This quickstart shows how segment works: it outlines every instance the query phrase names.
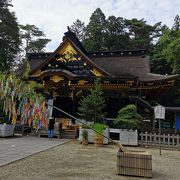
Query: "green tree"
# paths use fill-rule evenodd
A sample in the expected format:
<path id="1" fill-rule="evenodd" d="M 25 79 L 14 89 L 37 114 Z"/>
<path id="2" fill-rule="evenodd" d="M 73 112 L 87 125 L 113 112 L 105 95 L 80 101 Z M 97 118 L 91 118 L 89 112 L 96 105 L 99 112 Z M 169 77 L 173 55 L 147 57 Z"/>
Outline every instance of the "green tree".
<path id="1" fill-rule="evenodd" d="M 18 53 L 20 49 L 19 48 L 21 42 L 20 40 L 19 29 L 16 17 L 15 18 L 15 13 L 10 11 L 7 7 L 11 6 L 11 1 L 9 0 L 0 0 L 0 67 L 1 71 L 5 71 L 10 70 L 13 66 L 16 60 L 16 56 Z"/>
<path id="2" fill-rule="evenodd" d="M 174 23 L 171 29 L 170 29 L 166 27 L 163 29 L 163 33 L 155 47 L 155 48 L 152 53 L 151 58 L 151 62 L 154 68 L 152 69 L 154 73 L 165 74 L 179 74 L 180 72 L 180 31 L 179 27 L 180 21 L 179 16 L 175 16 Z M 166 106 L 175 106 L 179 105 L 180 101 L 180 95 L 179 97 L 180 89 L 180 84 L 178 81 L 162 98 L 161 103 Z"/>
<path id="3" fill-rule="evenodd" d="M 137 129 L 139 124 L 140 124 L 141 119 L 142 121 L 142 116 L 137 113 L 136 106 L 134 104 L 130 104 L 128 105 L 120 110 L 119 109 L 118 115 L 115 121 L 113 122 L 121 128 L 126 129 Z"/>
<path id="4" fill-rule="evenodd" d="M 70 26 L 71 31 L 75 33 L 79 40 L 82 41 L 84 40 L 85 32 L 85 26 L 84 22 L 83 22 L 78 19 L 74 22 L 73 21 L 73 25 Z"/>
<path id="5" fill-rule="evenodd" d="M 27 55 L 27 53 L 34 52 L 36 53 L 43 52 L 45 47 L 46 47 L 47 43 L 51 41 L 50 39 L 45 38 L 45 34 L 41 31 L 34 25 L 27 24 L 25 25 L 20 25 L 21 31 L 21 37 L 24 44 L 23 50 L 25 51 L 25 55 Z"/>
<path id="6" fill-rule="evenodd" d="M 143 19 L 141 19 L 139 20 L 134 18 L 130 20 L 126 20 L 126 25 L 128 29 L 130 38 L 131 38 L 131 48 L 135 48 L 138 49 L 138 48 L 142 49 L 151 50 L 151 47 L 152 49 L 154 39 L 159 37 L 161 34 L 161 23 L 159 22 L 152 26 L 146 23 L 147 22 Z"/>
<path id="7" fill-rule="evenodd" d="M 87 51 L 95 51 L 104 49 L 104 42 L 105 36 L 104 38 L 105 33 L 105 29 L 106 21 L 105 15 L 103 13 L 100 8 L 97 8 L 92 14 L 90 18 L 90 22 L 89 23 L 85 29 L 85 39 L 83 43 Z"/>
<path id="8" fill-rule="evenodd" d="M 174 18 L 174 23 L 172 29 L 176 31 L 176 30 L 180 30 L 180 19 L 179 15 L 175 15 L 177 16 Z"/>
<path id="9" fill-rule="evenodd" d="M 103 92 L 100 86 L 99 81 L 100 80 L 96 80 L 95 83 L 95 88 L 89 90 L 89 94 L 88 95 L 83 97 L 80 101 L 80 107 L 78 109 L 79 113 L 77 114 L 82 118 L 89 121 L 93 121 L 95 123 L 104 115 L 103 110 L 105 107 L 105 100 L 103 96 Z"/>
<path id="10" fill-rule="evenodd" d="M 109 16 L 107 20 L 106 19 L 105 34 L 105 40 L 104 44 L 105 48 L 110 50 L 121 49 L 129 49 L 130 45 L 130 40 L 131 40 L 127 31 L 125 23 L 125 19 L 124 19 L 121 17 L 116 18 L 115 16 Z"/>
<path id="11" fill-rule="evenodd" d="M 152 63 L 155 68 L 153 70 L 154 72 L 162 74 L 168 73 L 169 74 L 175 74 L 180 73 L 180 30 L 179 28 L 180 20 L 177 15 L 174 20 L 174 24 L 172 28 L 171 29 L 167 28 L 164 29 L 163 33 L 155 47 L 152 53 L 151 60 Z"/>
<path id="12" fill-rule="evenodd" d="M 168 32 L 161 37 L 160 42 L 161 43 L 162 41 L 166 41 L 167 42 L 166 47 L 162 50 L 162 54 L 166 59 L 169 64 L 170 62 L 170 64 L 172 68 L 172 74 L 180 74 L 180 30 L 175 30 L 177 31 L 172 31 Z"/>

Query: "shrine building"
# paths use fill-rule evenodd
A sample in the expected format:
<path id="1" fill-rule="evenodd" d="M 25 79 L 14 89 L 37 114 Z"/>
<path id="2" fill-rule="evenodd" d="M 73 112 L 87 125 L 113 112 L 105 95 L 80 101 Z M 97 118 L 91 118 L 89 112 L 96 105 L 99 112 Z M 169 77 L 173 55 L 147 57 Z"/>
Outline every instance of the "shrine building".
<path id="1" fill-rule="evenodd" d="M 139 102 L 142 111 L 151 113 L 146 101 L 153 100 L 158 101 L 167 90 L 174 85 L 179 75 L 161 75 L 150 73 L 150 67 L 149 58 L 144 49 L 131 50 L 99 51 L 97 52 L 87 52 L 74 33 L 69 30 L 64 35 L 62 43 L 57 48 L 54 52 L 36 53 L 28 53 L 28 60 L 30 67 L 30 79 L 42 83 L 44 86 L 44 92 L 47 97 L 51 97 L 54 105 L 73 115 L 77 116 L 77 111 L 79 104 L 79 100 L 82 96 L 85 90 L 94 87 L 94 79 L 100 78 L 101 86 L 103 90 L 107 105 L 105 110 L 107 113 L 107 117 L 111 118 L 115 118 L 120 109 L 131 102 L 131 97 L 136 97 Z M 53 117 L 63 117 L 64 115 L 53 109 Z"/>

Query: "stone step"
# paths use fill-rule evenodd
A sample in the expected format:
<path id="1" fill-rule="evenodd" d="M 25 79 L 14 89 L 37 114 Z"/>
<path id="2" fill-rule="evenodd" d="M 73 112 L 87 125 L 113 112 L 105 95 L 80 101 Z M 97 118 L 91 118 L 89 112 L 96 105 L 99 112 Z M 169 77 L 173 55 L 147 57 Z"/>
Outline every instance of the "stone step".
<path id="1" fill-rule="evenodd" d="M 73 139 L 77 138 L 73 135 L 63 135 L 65 134 L 61 135 L 61 138 L 66 139 Z"/>
<path id="2" fill-rule="evenodd" d="M 76 138 L 76 135 L 74 131 L 69 131 L 71 132 L 68 131 L 66 131 L 61 134 L 61 138 L 74 139 Z"/>

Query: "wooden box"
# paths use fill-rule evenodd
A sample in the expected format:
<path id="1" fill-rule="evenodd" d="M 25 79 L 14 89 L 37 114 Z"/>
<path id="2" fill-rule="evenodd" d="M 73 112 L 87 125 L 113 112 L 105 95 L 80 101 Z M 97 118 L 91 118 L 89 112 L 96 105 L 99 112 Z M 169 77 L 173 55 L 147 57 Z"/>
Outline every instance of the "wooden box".
<path id="1" fill-rule="evenodd" d="M 122 175 L 139 176 L 143 177 L 147 177 L 151 178 L 152 176 L 152 155 L 151 155 L 147 152 L 139 152 L 133 151 L 129 151 L 127 152 L 118 152 L 117 155 L 117 173 Z"/>

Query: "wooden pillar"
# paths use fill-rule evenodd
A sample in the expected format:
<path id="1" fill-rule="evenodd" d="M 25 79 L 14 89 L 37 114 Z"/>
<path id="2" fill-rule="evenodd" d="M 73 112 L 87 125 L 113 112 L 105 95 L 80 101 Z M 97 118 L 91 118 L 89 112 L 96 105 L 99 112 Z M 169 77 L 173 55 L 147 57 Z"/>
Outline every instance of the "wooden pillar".
<path id="1" fill-rule="evenodd" d="M 155 130 L 155 120 L 154 113 L 154 109 L 152 110 L 150 110 L 150 120 L 153 131 Z"/>
<path id="2" fill-rule="evenodd" d="M 177 134 L 176 123 L 176 111 L 174 114 L 175 126 L 175 134 Z"/>
<path id="3" fill-rule="evenodd" d="M 74 89 L 72 90 L 73 96 L 73 116 L 77 115 L 76 114 L 76 93 Z M 72 118 L 72 123 L 76 124 L 75 123 L 75 120 L 73 119 Z"/>

